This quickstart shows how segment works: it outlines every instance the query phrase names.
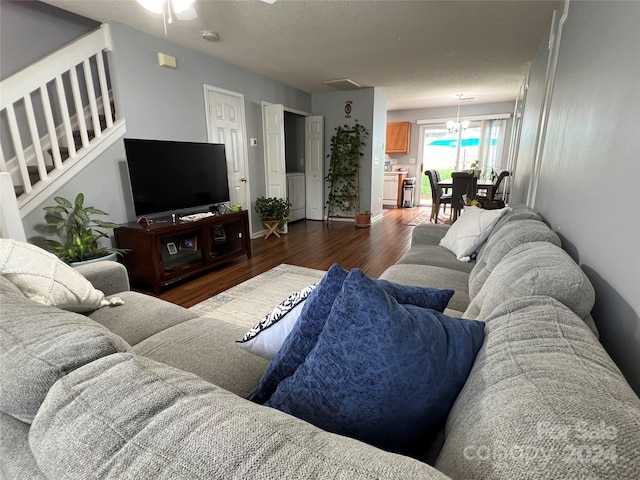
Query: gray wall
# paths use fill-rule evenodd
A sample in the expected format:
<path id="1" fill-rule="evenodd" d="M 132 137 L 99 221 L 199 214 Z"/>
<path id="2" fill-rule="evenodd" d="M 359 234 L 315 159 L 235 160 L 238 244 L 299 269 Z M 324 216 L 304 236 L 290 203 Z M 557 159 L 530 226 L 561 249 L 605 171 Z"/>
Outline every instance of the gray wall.
<path id="1" fill-rule="evenodd" d="M 291 112 L 285 111 L 285 155 L 286 169 L 287 173 L 298 172 L 305 173 L 305 166 L 304 162 L 305 154 L 305 117 Z"/>
<path id="2" fill-rule="evenodd" d="M 0 45 L 2 45 L 0 59 L 0 80 L 7 78 L 84 34 L 93 30 L 99 26 L 98 22 L 79 16 L 37 1 L 17 1 L 1 0 L 0 5 Z"/>
<path id="3" fill-rule="evenodd" d="M 114 46 L 112 66 L 118 95 L 127 123 L 127 137 L 192 141 L 207 141 L 206 122 L 203 85 L 207 84 L 244 94 L 245 99 L 247 138 L 258 138 L 258 147 L 247 146 L 252 204 L 254 199 L 265 194 L 262 136 L 261 102 L 281 103 L 288 107 L 303 111 L 310 111 L 311 98 L 308 94 L 230 65 L 213 58 L 148 35 L 121 24 L 111 23 Z M 157 51 L 177 57 L 177 70 L 172 70 L 159 67 L 157 61 Z M 261 230 L 260 220 L 256 216 L 253 220 L 254 230 Z M 127 218 L 134 219 L 133 209 L 127 208 Z M 127 192 L 128 186 L 122 189 Z"/>
<path id="4" fill-rule="evenodd" d="M 563 31 L 535 206 L 549 224 L 562 238 L 564 247 L 583 268 L 596 289 L 596 304 L 593 315 L 600 331 L 602 343 L 636 391 L 640 392 L 640 193 L 637 183 L 640 178 L 640 138 L 638 127 L 640 123 L 640 30 L 637 25 L 640 14 L 640 2 L 608 2 L 571 2 L 567 21 Z M 536 63 L 547 63 L 542 46 Z M 532 105 L 528 97 L 525 109 L 540 108 Z M 529 126 L 523 137 L 534 134 Z M 530 90 L 541 86 L 530 84 Z M 531 80 L 538 83 L 540 75 Z"/>
<path id="5" fill-rule="evenodd" d="M 382 168 L 383 163 L 374 146 L 384 142 L 384 133 L 380 139 L 380 129 L 374 127 L 376 123 L 374 108 L 376 94 L 374 88 L 364 88 L 359 90 L 331 92 L 312 95 L 312 111 L 314 115 L 324 115 L 325 141 L 325 174 L 328 174 L 329 162 L 328 157 L 330 153 L 330 138 L 334 135 L 336 126 L 353 125 L 357 122 L 366 128 L 370 135 L 364 150 L 364 156 L 361 161 L 359 178 L 360 186 L 360 211 L 370 210 L 374 216 L 378 210 L 381 212 L 381 208 L 371 202 L 371 190 L 372 174 L 376 157 Z M 351 118 L 345 118 L 345 105 L 346 101 L 352 101 Z"/>

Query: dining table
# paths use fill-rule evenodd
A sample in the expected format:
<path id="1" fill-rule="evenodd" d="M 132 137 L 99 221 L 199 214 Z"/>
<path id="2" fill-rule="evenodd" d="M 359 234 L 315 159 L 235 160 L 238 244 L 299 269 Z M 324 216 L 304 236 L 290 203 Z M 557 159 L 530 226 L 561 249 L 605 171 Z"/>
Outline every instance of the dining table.
<path id="1" fill-rule="evenodd" d="M 493 189 L 494 185 L 492 180 L 486 179 L 478 179 L 477 181 L 476 194 L 481 191 L 483 191 L 482 197 L 485 197 L 484 190 L 486 193 L 486 198 L 493 199 Z M 438 181 L 438 185 L 443 189 L 443 193 L 447 193 L 447 189 L 452 189 L 453 185 L 453 179 L 445 179 Z"/>

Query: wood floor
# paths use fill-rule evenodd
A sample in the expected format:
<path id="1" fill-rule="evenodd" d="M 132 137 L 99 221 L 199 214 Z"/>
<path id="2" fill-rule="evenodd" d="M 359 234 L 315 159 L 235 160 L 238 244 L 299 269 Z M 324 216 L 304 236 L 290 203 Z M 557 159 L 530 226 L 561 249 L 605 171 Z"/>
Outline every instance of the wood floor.
<path id="1" fill-rule="evenodd" d="M 413 226 L 406 225 L 421 212 L 430 212 L 430 207 L 417 207 L 409 209 L 385 209 L 383 219 L 375 223 L 369 228 L 356 228 L 352 222 L 330 222 L 302 220 L 289 225 L 289 233 L 278 238 L 272 236 L 267 239 L 260 238 L 252 240 L 252 258 L 248 260 L 244 257 L 234 260 L 218 269 L 165 289 L 160 298 L 185 307 L 190 307 L 210 297 L 283 263 L 318 269 L 326 270 L 334 263 L 338 263 L 346 269 L 361 268 L 368 276 L 377 277 L 387 268 L 396 262 L 409 248 Z"/>

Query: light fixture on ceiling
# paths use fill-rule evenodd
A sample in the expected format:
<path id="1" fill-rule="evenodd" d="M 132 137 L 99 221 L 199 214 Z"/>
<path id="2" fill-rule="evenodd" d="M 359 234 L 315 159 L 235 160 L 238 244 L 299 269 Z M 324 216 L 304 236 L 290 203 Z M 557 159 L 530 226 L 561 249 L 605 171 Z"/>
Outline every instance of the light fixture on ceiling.
<path id="1" fill-rule="evenodd" d="M 463 99 L 463 94 L 458 94 L 456 122 L 450 121 L 446 123 L 449 133 L 456 133 L 461 130 L 465 130 L 469 125 L 469 121 L 460 122 L 459 118 L 460 116 L 460 103 Z M 464 100 L 471 100 L 471 98 L 467 98 Z"/>
<path id="2" fill-rule="evenodd" d="M 192 20 L 197 18 L 197 14 L 193 6 L 194 0 L 137 0 L 138 3 L 151 12 L 161 14 L 163 15 L 164 34 L 167 36 L 167 24 L 173 23 L 173 15 L 180 20 Z"/>

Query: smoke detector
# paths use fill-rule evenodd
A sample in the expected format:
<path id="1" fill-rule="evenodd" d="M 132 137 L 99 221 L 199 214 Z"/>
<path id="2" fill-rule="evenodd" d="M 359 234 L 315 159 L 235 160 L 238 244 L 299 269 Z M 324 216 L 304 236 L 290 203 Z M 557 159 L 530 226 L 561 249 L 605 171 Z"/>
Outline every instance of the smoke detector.
<path id="1" fill-rule="evenodd" d="M 219 36 L 215 33 L 210 31 L 203 31 L 201 35 L 203 39 L 211 42 L 215 42 L 219 40 Z"/>

